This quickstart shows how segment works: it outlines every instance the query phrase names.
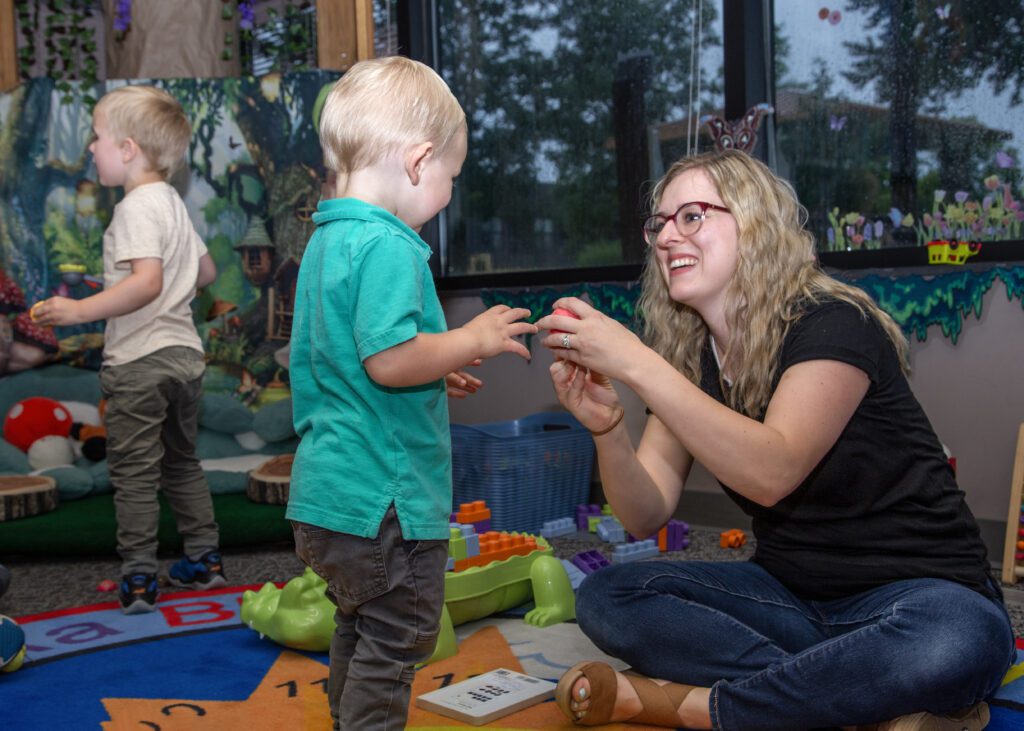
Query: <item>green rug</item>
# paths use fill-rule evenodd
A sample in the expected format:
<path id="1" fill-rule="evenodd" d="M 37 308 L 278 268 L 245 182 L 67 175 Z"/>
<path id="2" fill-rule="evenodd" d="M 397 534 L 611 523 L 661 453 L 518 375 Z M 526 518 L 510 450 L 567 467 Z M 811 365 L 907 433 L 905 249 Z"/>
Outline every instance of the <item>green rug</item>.
<path id="1" fill-rule="evenodd" d="M 112 494 L 106 494 L 61 504 L 57 510 L 36 516 L 0 523 L 0 555 L 51 555 L 116 554 L 116 525 Z M 254 503 L 244 494 L 213 495 L 215 514 L 220 530 L 221 547 L 259 545 L 292 539 L 291 525 L 285 519 L 285 506 Z M 160 550 L 181 550 L 182 542 L 176 531 L 173 514 L 162 496 L 159 534 Z"/>

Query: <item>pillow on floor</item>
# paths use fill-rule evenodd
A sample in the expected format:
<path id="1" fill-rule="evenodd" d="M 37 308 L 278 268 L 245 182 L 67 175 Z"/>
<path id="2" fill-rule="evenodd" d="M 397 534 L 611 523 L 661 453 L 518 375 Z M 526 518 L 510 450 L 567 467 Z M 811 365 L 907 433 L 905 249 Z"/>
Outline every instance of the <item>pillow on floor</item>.
<path id="1" fill-rule="evenodd" d="M 32 471 L 26 454 L 5 440 L 0 439 L 0 472 L 19 474 L 26 474 Z"/>
<path id="2" fill-rule="evenodd" d="M 260 438 L 269 443 L 283 441 L 296 436 L 292 418 L 292 401 L 289 397 L 263 407 L 256 413 L 253 422 L 252 429 Z"/>
<path id="3" fill-rule="evenodd" d="M 214 394 L 204 394 L 201 400 L 201 406 L 199 422 L 202 427 L 218 432 L 229 434 L 235 434 L 252 431 L 254 417 L 252 412 L 240 402 L 231 396 L 224 394 L 212 393 Z"/>

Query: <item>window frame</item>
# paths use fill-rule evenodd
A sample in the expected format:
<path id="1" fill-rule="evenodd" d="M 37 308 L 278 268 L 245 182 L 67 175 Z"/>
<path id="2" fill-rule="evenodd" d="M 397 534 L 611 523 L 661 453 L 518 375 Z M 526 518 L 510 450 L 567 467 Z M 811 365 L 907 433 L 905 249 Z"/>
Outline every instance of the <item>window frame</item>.
<path id="1" fill-rule="evenodd" d="M 723 66 L 724 112 L 726 119 L 737 119 L 756 104 L 764 102 L 773 105 L 775 97 L 774 50 L 774 0 L 721 0 L 723 25 Z M 422 234 L 436 254 L 430 261 L 438 289 L 446 293 L 489 288 L 514 288 L 565 285 L 582 282 L 621 282 L 639 280 L 644 264 L 640 263 L 591 268 L 545 269 L 475 274 L 449 274 L 446 230 L 447 214 L 444 210 L 425 226 Z M 397 15 L 399 52 L 437 69 L 439 43 L 436 0 L 398 0 Z M 824 266 L 837 269 L 903 268 L 927 265 L 927 247 L 894 247 L 885 249 L 844 252 L 819 252 L 819 259 Z M 1024 261 L 1024 241 L 987 242 L 972 263 Z M 752 154 L 775 170 L 775 120 L 772 114 L 762 120 L 762 131 Z"/>

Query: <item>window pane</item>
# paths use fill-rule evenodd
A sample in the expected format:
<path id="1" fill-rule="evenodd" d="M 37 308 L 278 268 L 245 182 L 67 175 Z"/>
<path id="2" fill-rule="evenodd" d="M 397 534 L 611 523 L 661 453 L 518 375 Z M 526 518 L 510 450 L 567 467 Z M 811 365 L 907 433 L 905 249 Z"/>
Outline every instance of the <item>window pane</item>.
<path id="1" fill-rule="evenodd" d="M 687 147 L 687 118 L 722 109 L 720 3 L 685 0 L 567 0 L 558 3 L 439 0 L 440 72 L 465 108 L 471 129 L 468 157 L 446 217 L 447 274 L 587 267 L 639 263 L 645 248 L 640 229 L 650 180 Z M 701 54 L 691 54 L 692 39 L 700 38 Z M 696 7 L 703 7 L 699 35 Z M 696 130 L 691 124 L 691 144 L 695 144 Z"/>
<path id="2" fill-rule="evenodd" d="M 1021 108 L 1024 65 L 1024 3 L 987 0 L 969 3 L 922 3 L 905 0 L 856 0 L 823 7 L 798 0 L 779 0 L 775 3 L 777 160 L 779 173 L 791 180 L 810 215 L 810 223 L 822 249 L 844 250 L 850 248 L 924 244 L 934 239 L 979 240 L 1022 239 L 1020 151 L 1024 148 L 1024 115 Z"/>

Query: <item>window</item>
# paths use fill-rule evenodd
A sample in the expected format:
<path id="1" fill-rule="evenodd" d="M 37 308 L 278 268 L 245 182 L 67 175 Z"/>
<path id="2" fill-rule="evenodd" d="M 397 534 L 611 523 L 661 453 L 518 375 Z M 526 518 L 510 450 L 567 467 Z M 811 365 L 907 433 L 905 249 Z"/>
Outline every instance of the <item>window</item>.
<path id="1" fill-rule="evenodd" d="M 470 128 L 469 155 L 439 234 L 444 254 L 442 276 L 606 267 L 640 263 L 645 248 L 639 231 L 650 185 L 672 161 L 697 145 L 698 119 L 704 113 L 722 114 L 721 2 L 694 0 L 568 0 L 557 3 L 518 1 L 499 3 L 438 0 L 436 7 L 437 67 L 465 108 Z"/>
<path id="2" fill-rule="evenodd" d="M 854 0 L 824 7 L 797 0 L 776 0 L 775 92 L 777 171 L 794 183 L 821 249 L 837 250 L 920 245 L 936 239 L 983 241 L 1022 239 L 1021 152 L 1024 148 L 1024 115 L 1021 107 L 1024 66 L 1024 6 L 1020 3 L 919 3 L 890 0 Z"/>

